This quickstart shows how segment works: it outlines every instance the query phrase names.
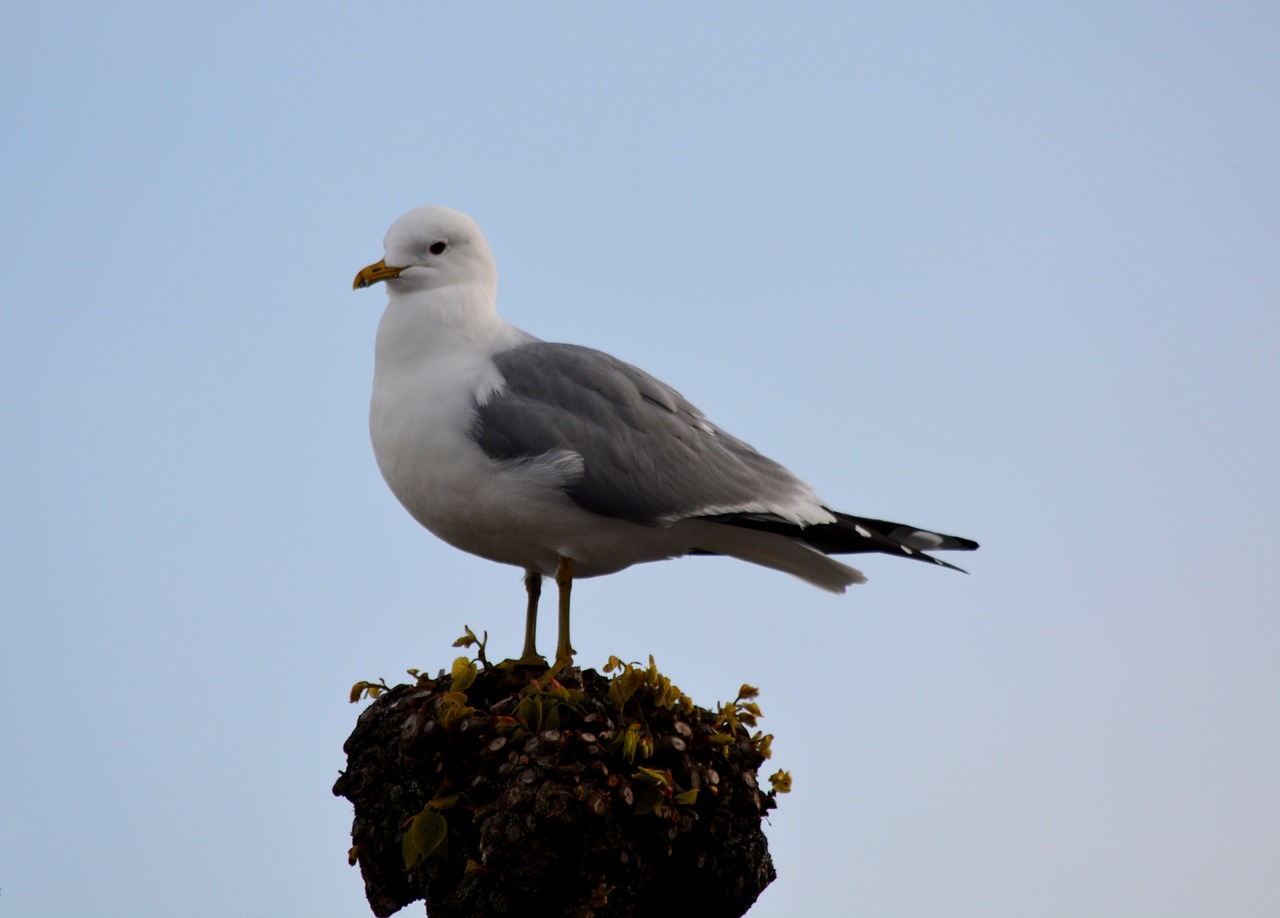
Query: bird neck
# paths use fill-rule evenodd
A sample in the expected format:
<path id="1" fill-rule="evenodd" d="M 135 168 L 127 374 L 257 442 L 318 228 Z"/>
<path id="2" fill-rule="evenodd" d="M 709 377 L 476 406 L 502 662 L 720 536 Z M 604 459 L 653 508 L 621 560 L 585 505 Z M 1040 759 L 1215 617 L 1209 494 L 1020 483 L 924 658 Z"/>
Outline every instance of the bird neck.
<path id="1" fill-rule="evenodd" d="M 462 347 L 473 347 L 506 337 L 510 326 L 497 313 L 492 289 L 482 284 L 467 284 L 392 295 L 378 329 L 377 352 L 379 360 L 387 359 L 396 362 Z"/>

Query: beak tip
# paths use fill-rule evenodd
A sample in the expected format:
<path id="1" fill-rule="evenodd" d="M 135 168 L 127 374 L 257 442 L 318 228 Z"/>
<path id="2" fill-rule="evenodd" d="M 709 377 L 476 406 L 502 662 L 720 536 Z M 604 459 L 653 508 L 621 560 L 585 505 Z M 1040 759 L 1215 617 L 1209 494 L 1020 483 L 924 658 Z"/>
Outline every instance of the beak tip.
<path id="1" fill-rule="evenodd" d="M 373 285 L 399 276 L 404 269 L 399 267 L 388 267 L 384 260 L 363 268 L 357 274 L 353 282 L 352 289 L 357 290 L 369 287 Z"/>

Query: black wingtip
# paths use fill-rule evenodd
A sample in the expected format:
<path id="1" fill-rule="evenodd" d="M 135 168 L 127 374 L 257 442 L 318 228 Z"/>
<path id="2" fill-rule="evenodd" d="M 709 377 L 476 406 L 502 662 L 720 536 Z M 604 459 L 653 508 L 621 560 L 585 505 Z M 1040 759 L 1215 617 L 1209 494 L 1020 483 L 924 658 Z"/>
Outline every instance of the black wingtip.
<path id="1" fill-rule="evenodd" d="M 968 575 L 968 571 L 958 566 L 934 557 L 930 555 L 922 555 L 926 557 L 935 564 L 963 574 Z"/>
<path id="2" fill-rule="evenodd" d="M 833 511 L 837 522 L 802 527 L 766 514 L 731 514 L 708 518 L 717 522 L 783 535 L 797 539 L 826 554 L 882 553 L 933 564 L 967 574 L 966 570 L 927 553 L 940 550 L 976 550 L 980 545 L 975 541 L 886 521 L 859 517 Z"/>
<path id="3" fill-rule="evenodd" d="M 894 554 L 914 560 L 924 561 L 968 575 L 968 571 L 958 566 L 915 548 L 897 543 L 893 543 L 889 546 L 878 546 L 872 550 L 887 554 Z"/>

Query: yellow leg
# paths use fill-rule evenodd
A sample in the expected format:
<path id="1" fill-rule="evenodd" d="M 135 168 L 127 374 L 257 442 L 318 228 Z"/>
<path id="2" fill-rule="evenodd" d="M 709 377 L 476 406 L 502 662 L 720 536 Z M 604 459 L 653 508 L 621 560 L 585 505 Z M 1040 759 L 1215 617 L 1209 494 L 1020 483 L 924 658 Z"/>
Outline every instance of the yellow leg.
<path id="1" fill-rule="evenodd" d="M 561 556 L 556 573 L 556 582 L 559 589 L 559 632 L 555 662 L 544 675 L 537 680 L 537 684 L 543 688 L 550 684 L 564 669 L 572 664 L 573 651 L 569 637 L 570 598 L 574 568 L 574 560 Z"/>
<path id="2" fill-rule="evenodd" d="M 536 649 L 536 627 L 537 613 L 542 584 L 542 575 L 535 571 L 527 571 L 524 579 L 524 583 L 528 596 L 528 602 L 526 616 L 526 627 L 523 652 L 520 659 L 516 662 L 520 665 L 545 665 L 545 661 L 538 653 Z"/>
<path id="3" fill-rule="evenodd" d="M 574 652 L 570 642 L 570 597 L 574 572 L 574 563 L 571 558 L 561 557 L 556 574 L 556 582 L 559 589 L 559 630 L 556 657 L 557 664 L 567 664 L 571 663 Z"/>

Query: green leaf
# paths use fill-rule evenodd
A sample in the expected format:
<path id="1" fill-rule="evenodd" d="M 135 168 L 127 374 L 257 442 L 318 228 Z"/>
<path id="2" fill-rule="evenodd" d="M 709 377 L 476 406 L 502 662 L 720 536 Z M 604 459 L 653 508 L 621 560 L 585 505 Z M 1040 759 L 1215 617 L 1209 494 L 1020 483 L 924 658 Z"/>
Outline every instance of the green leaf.
<path id="1" fill-rule="evenodd" d="M 459 657 L 454 662 L 452 668 L 452 691 L 463 692 L 472 685 L 478 673 L 478 668 L 472 661 L 465 657 Z"/>
<path id="2" fill-rule="evenodd" d="M 444 817 L 429 804 L 413 818 L 402 840 L 402 853 L 406 870 L 412 869 L 422 859 L 436 853 L 447 858 L 447 824 Z"/>
<path id="3" fill-rule="evenodd" d="M 635 758 L 637 745 L 640 737 L 639 728 L 638 724 L 630 724 L 627 729 L 622 735 L 622 756 L 630 763 L 634 762 Z"/>
<path id="4" fill-rule="evenodd" d="M 675 803 L 681 805 L 689 805 L 695 803 L 699 790 L 696 788 L 684 792 L 677 795 L 673 798 Z"/>
<path id="5" fill-rule="evenodd" d="M 645 675 L 644 671 L 625 664 L 621 671 L 611 679 L 609 689 L 609 697 L 618 709 L 622 710 L 635 692 L 645 681 Z"/>
<path id="6" fill-rule="evenodd" d="M 452 808 L 458 804 L 461 794 L 455 793 L 449 795 L 436 797 L 429 802 L 428 806 L 436 811 L 441 812 Z"/>
<path id="7" fill-rule="evenodd" d="M 654 785 L 643 792 L 637 799 L 634 812 L 637 814 L 643 814 L 651 812 L 664 801 L 665 797 L 660 786 Z"/>
<path id="8" fill-rule="evenodd" d="M 354 684 L 351 690 L 349 699 L 351 703 L 356 703 L 366 695 L 370 698 L 377 698 L 383 690 L 387 688 L 384 680 L 380 680 L 379 684 L 366 681 L 361 681 Z"/>
<path id="9" fill-rule="evenodd" d="M 672 783 L 672 776 L 670 770 L 657 769 L 640 766 L 638 772 L 632 775 L 633 779 L 644 781 L 646 780 L 658 785 L 665 786 L 670 786 Z"/>

